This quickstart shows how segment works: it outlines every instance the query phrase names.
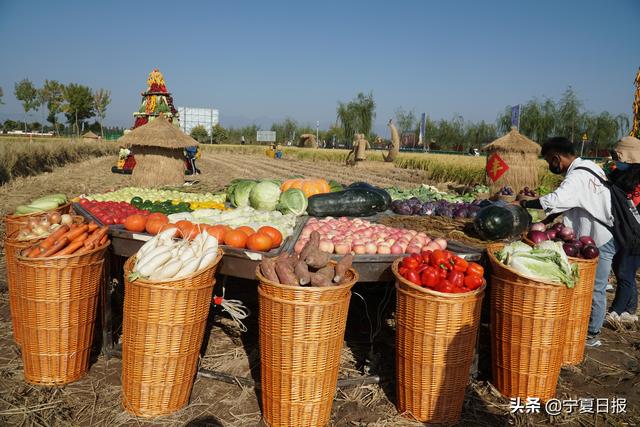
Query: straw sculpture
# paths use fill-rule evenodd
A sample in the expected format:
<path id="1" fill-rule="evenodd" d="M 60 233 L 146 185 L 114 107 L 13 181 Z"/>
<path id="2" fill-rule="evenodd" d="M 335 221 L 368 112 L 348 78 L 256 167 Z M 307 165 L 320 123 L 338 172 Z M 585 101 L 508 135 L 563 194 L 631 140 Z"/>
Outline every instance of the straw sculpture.
<path id="1" fill-rule="evenodd" d="M 508 186 L 512 188 L 516 191 L 526 186 L 533 188 L 537 188 L 539 183 L 538 172 L 538 165 L 537 161 L 541 151 L 541 147 L 536 143 L 518 132 L 519 131 L 513 126 L 510 132 L 482 148 L 482 151 L 487 152 L 487 160 L 493 153 L 497 153 L 505 162 L 509 168 L 496 182 L 492 182 L 487 178 L 487 185 L 489 185 L 492 191 L 497 191 L 504 186 Z"/>
<path id="2" fill-rule="evenodd" d="M 316 136 L 312 134 L 302 134 L 299 138 L 299 147 L 304 148 L 311 148 L 315 149 L 318 148 L 318 144 L 316 138 Z"/>
<path id="3" fill-rule="evenodd" d="M 99 138 L 100 137 L 91 131 L 89 131 L 82 135 L 83 140 L 86 141 L 97 141 Z"/>
<path id="4" fill-rule="evenodd" d="M 400 138 L 397 129 L 390 118 L 388 125 L 389 129 L 390 127 L 391 139 L 391 146 L 387 155 L 383 155 L 384 161 L 387 162 L 394 162 L 398 155 L 400 150 Z"/>
<path id="5" fill-rule="evenodd" d="M 170 123 L 164 116 L 160 115 L 145 125 L 139 127 L 128 133 L 119 139 L 120 143 L 132 148 L 136 158 L 136 166 L 132 174 L 133 183 L 138 186 L 145 187 L 152 187 L 178 185 L 182 185 L 184 181 L 184 172 L 185 168 L 183 150 L 185 148 L 198 145 L 198 142 L 183 132 L 176 126 Z"/>

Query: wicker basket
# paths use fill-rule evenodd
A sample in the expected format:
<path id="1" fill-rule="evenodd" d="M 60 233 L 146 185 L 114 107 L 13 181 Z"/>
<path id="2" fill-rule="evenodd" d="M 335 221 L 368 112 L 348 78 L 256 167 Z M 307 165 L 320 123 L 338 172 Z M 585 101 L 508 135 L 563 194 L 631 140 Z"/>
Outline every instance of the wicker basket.
<path id="1" fill-rule="evenodd" d="M 122 335 L 122 402 L 125 409 L 138 416 L 151 417 L 169 414 L 179 410 L 188 404 L 196 373 L 199 356 L 211 303 L 216 271 L 223 252 L 219 248 L 218 256 L 211 266 L 184 278 L 165 282 L 156 282 L 139 279 L 132 282 L 128 279 L 135 262 L 135 256 L 128 259 L 124 266 L 125 288 Z"/>
<path id="2" fill-rule="evenodd" d="M 10 235 L 19 229 L 21 225 L 27 223 L 30 218 L 39 216 L 49 212 L 58 212 L 62 214 L 66 214 L 71 213 L 72 202 L 66 203 L 53 210 L 21 215 L 6 215 L 4 219 L 5 225 L 5 233 L 8 237 Z"/>
<path id="3" fill-rule="evenodd" d="M 397 383 L 397 407 L 399 412 L 422 422 L 438 424 L 456 424 L 460 419 L 466 387 L 469 381 L 470 369 L 476 344 L 476 340 L 485 285 L 474 291 L 465 293 L 445 294 L 414 285 L 402 277 L 398 272 L 399 259 L 392 264 L 392 270 L 396 278 L 397 301 L 396 312 L 396 361 Z"/>
<path id="4" fill-rule="evenodd" d="M 547 282 L 541 282 L 521 276 L 518 272 L 502 264 L 496 259 L 494 252 L 502 248 L 503 244 L 491 244 L 487 249 L 493 272 L 491 286 L 491 337 L 493 381 L 497 389 L 506 397 L 537 397 L 545 401 L 555 396 L 557 382 L 562 362 L 562 350 L 571 292 L 566 286 Z"/>
<path id="5" fill-rule="evenodd" d="M 588 332 L 588 327 L 591 310 L 593 289 L 598 259 L 593 259 L 589 260 L 572 257 L 568 257 L 570 262 L 578 265 L 579 278 L 571 292 L 572 293 L 568 312 L 562 358 L 563 364 L 572 365 L 580 364 L 584 358 L 585 343 Z M 524 235 L 522 241 L 534 247 L 534 243 Z"/>
<path id="6" fill-rule="evenodd" d="M 22 357 L 26 382 L 42 385 L 61 385 L 76 381 L 86 374 L 88 370 L 99 293 L 104 271 L 103 266 L 105 252 L 110 242 L 85 254 L 43 258 L 27 258 L 17 255 L 16 266 L 16 275 L 20 277 L 18 297 L 18 315 L 20 320 L 18 327 L 22 336 Z"/>
<path id="7" fill-rule="evenodd" d="M 259 284 L 259 331 L 261 366 L 262 406 L 264 421 L 271 426 L 288 426 L 305 427 L 324 426 L 328 424 L 335 393 L 352 286 L 360 279 L 358 273 L 351 268 L 348 273 L 350 279 L 347 284 L 328 287 L 309 287 L 287 286 L 270 281 L 263 276 L 258 266 L 256 273 Z"/>
<path id="8" fill-rule="evenodd" d="M 38 238 L 29 240 L 17 240 L 18 231 L 17 230 L 6 237 L 4 243 L 4 250 L 6 266 L 6 273 L 9 296 L 9 302 L 12 325 L 14 340 L 18 346 L 21 346 L 21 340 L 22 338 L 20 326 L 20 318 L 18 306 L 19 302 L 18 293 L 21 286 L 21 276 L 16 276 L 16 257 L 18 252 L 37 243 L 42 239 Z"/>
<path id="9" fill-rule="evenodd" d="M 589 260 L 569 257 L 570 262 L 578 264 L 578 269 L 579 277 L 572 292 L 564 337 L 564 342 L 562 360 L 564 364 L 574 365 L 582 362 L 584 358 L 585 343 L 588 333 L 588 327 L 592 304 L 592 297 L 597 266 L 599 259 L 593 259 Z"/>

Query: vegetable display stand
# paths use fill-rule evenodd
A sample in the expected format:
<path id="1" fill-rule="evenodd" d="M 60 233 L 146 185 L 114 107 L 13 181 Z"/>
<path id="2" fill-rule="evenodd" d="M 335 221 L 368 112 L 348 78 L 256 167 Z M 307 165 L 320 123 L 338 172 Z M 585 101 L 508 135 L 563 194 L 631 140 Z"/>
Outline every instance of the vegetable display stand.
<path id="1" fill-rule="evenodd" d="M 583 362 L 586 337 L 591 310 L 593 289 L 598 259 L 582 259 L 570 257 L 569 259 L 571 263 L 577 263 L 579 276 L 575 286 L 571 291 L 572 295 L 569 304 L 569 310 L 565 329 L 563 350 L 562 357 L 563 364 L 575 365 Z"/>
<path id="2" fill-rule="evenodd" d="M 572 293 L 565 285 L 539 281 L 522 276 L 515 270 L 501 263 L 495 256 L 495 252 L 502 248 L 504 244 L 492 244 L 487 246 L 487 250 L 493 273 L 491 279 L 491 317 L 490 321 L 493 383 L 502 394 L 508 397 L 536 397 L 546 401 L 555 396 L 557 383 L 561 367 L 567 317 L 569 310 L 569 303 Z"/>
<path id="3" fill-rule="evenodd" d="M 30 218 L 40 216 L 49 212 L 57 212 L 61 214 L 67 214 L 71 213 L 71 202 L 68 202 L 50 211 L 44 211 L 30 214 L 16 215 L 9 215 L 5 216 L 4 220 L 5 226 L 5 232 L 8 237 L 10 235 L 19 229 L 21 225 L 26 224 Z"/>
<path id="4" fill-rule="evenodd" d="M 187 405 L 195 378 L 196 370 L 215 283 L 214 277 L 223 252 L 219 249 L 217 259 L 209 266 L 183 278 L 164 282 L 149 281 L 139 278 L 134 281 L 128 280 L 135 263 L 135 257 L 128 258 L 124 266 L 125 288 L 122 334 L 122 403 L 126 410 L 138 416 L 151 417 L 173 413 Z"/>
<path id="5" fill-rule="evenodd" d="M 20 312 L 18 305 L 19 303 L 18 293 L 21 287 L 22 277 L 16 275 L 17 266 L 16 261 L 17 252 L 36 243 L 42 239 L 20 240 L 17 239 L 18 233 L 18 229 L 12 233 L 7 235 L 4 242 L 4 248 L 6 267 L 6 273 L 9 296 L 9 302 L 14 340 L 19 347 L 22 339 L 21 331 Z"/>
<path id="6" fill-rule="evenodd" d="M 335 393 L 352 286 L 360 279 L 358 273 L 352 269 L 348 270 L 349 281 L 342 285 L 319 287 L 288 286 L 270 281 L 264 277 L 258 267 L 256 274 L 259 281 L 259 334 L 261 365 L 262 405 L 264 421 L 270 426 L 295 426 L 300 427 L 323 426 L 328 425 Z"/>
<path id="7" fill-rule="evenodd" d="M 486 284 L 470 292 L 445 294 L 412 284 L 398 273 L 399 258 L 391 267 L 396 279 L 397 302 L 396 311 L 396 361 L 397 383 L 397 407 L 399 412 L 423 422 L 439 424 L 456 424 L 460 419 L 466 387 L 468 383 L 474 353 L 483 297 Z"/>
<path id="8" fill-rule="evenodd" d="M 19 328 L 22 336 L 22 356 L 25 380 L 30 383 L 42 385 L 63 385 L 77 380 L 87 374 L 92 344 L 97 305 L 101 284 L 104 279 L 104 258 L 109 242 L 84 254 L 62 256 L 47 258 L 27 258 L 17 255 L 16 266 L 16 275 L 20 277 L 18 299 Z"/>

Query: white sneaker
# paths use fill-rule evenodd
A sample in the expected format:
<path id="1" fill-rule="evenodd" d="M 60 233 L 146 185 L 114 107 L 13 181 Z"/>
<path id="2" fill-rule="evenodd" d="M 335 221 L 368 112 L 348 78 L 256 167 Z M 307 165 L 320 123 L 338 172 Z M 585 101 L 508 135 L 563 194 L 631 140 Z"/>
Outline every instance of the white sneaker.
<path id="1" fill-rule="evenodd" d="M 607 313 L 605 318 L 607 322 L 613 326 L 621 321 L 620 315 L 617 312 L 613 311 Z"/>
<path id="2" fill-rule="evenodd" d="M 627 312 L 623 312 L 619 317 L 619 321 L 626 324 L 632 324 L 636 322 L 638 322 L 638 317 L 637 315 L 633 315 Z"/>
<path id="3" fill-rule="evenodd" d="M 601 340 L 599 339 L 597 335 L 593 335 L 589 334 L 585 343 L 585 346 L 591 348 L 600 347 L 602 344 Z"/>
<path id="4" fill-rule="evenodd" d="M 614 288 L 611 284 L 607 284 L 606 288 L 606 292 L 611 292 L 615 289 Z"/>

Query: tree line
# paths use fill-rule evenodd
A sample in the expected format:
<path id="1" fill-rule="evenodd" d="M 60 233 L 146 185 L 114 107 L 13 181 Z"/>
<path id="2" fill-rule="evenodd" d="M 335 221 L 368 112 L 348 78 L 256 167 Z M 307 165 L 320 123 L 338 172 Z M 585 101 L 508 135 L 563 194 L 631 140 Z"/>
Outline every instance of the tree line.
<path id="1" fill-rule="evenodd" d="M 68 125 L 78 135 L 88 119 L 95 117 L 102 136 L 104 137 L 104 129 L 102 124 L 106 116 L 106 112 L 111 100 L 111 94 L 109 90 L 103 89 L 92 90 L 90 87 L 76 83 L 63 84 L 56 80 L 46 80 L 41 88 L 37 88 L 30 79 L 26 78 L 14 84 L 14 95 L 22 105 L 25 119 L 22 124 L 26 133 L 29 129 L 26 118 L 29 111 L 37 111 L 41 108 L 46 108 L 48 121 L 56 134 L 60 134 L 61 127 L 58 118 L 59 114 L 64 114 Z M 6 131 L 12 125 L 13 121 L 7 121 L 3 127 Z M 0 87 L 0 103 L 2 103 L 3 91 Z M 36 122 L 31 125 L 31 130 L 36 130 L 33 126 Z"/>

